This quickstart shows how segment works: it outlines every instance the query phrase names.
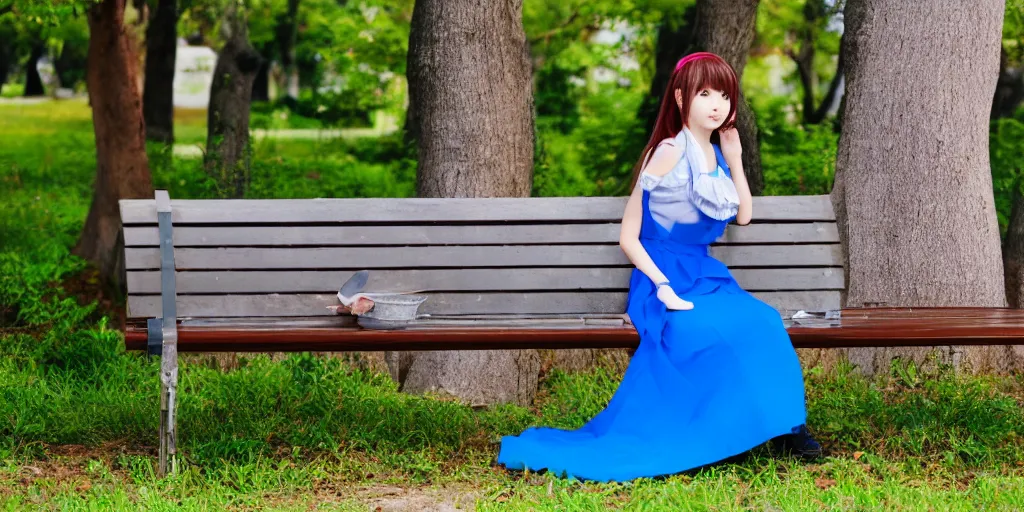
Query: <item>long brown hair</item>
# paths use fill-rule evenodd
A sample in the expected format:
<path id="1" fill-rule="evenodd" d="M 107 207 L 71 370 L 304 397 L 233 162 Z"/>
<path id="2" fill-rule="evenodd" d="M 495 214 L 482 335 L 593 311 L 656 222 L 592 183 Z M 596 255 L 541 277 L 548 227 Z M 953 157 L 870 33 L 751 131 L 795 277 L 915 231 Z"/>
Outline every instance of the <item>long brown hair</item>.
<path id="1" fill-rule="evenodd" d="M 633 169 L 630 190 L 635 186 L 645 159 L 650 151 L 665 139 L 675 137 L 683 128 L 684 120 L 688 118 L 690 102 L 697 93 L 706 88 L 724 91 L 730 98 L 730 109 L 725 122 L 718 130 L 724 130 L 732 127 L 735 123 L 734 117 L 737 108 L 738 94 L 738 81 L 733 68 L 718 55 L 707 52 L 699 52 L 682 57 L 670 78 L 659 108 L 659 112 L 650 138 Z M 682 104 L 681 108 L 676 104 L 675 93 L 677 89 L 682 91 Z"/>

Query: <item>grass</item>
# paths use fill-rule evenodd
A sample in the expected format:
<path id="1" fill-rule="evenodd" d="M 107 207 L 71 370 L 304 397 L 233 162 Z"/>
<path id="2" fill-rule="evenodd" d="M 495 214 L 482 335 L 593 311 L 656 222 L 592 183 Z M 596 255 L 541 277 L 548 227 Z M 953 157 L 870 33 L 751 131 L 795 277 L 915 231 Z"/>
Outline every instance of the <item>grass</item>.
<path id="1" fill-rule="evenodd" d="M 759 450 L 746 460 L 693 474 L 619 484 L 581 483 L 545 475 L 508 473 L 491 465 L 500 437 L 537 423 L 570 427 L 580 425 L 602 408 L 616 388 L 620 374 L 606 367 L 575 374 L 548 372 L 533 407 L 499 406 L 476 410 L 452 401 L 400 394 L 388 377 L 339 357 L 306 354 L 241 357 L 237 368 L 224 372 L 202 357 L 184 357 L 179 381 L 181 471 L 172 477 L 156 478 L 157 360 L 126 352 L 111 315 L 115 305 L 102 295 L 89 269 L 70 253 L 86 214 L 94 165 L 88 112 L 80 102 L 0 107 L 0 293 L 0 509 L 366 510 L 426 510 L 441 501 L 482 510 L 1024 510 L 1024 380 L 1019 377 L 966 377 L 939 368 L 930 373 L 904 366 L 870 381 L 843 367 L 829 375 L 813 369 L 807 372 L 810 422 L 829 456 L 814 464 L 774 458 Z M 256 148 L 254 197 L 299 197 L 410 194 L 414 165 L 402 157 L 398 140 L 373 141 L 263 141 Z M 172 197 L 204 197 L 216 194 L 195 163 L 173 159 L 152 147 L 154 182 L 170 188 Z M 201 131 L 201 116 L 184 116 L 178 125 Z"/>

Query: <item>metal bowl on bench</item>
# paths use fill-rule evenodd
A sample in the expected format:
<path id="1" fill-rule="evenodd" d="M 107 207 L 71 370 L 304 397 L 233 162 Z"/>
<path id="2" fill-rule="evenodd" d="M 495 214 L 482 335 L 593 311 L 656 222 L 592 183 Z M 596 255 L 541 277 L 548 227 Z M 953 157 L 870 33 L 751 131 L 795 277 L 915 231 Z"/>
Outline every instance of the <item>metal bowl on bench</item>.
<path id="1" fill-rule="evenodd" d="M 417 318 L 418 308 L 426 300 L 428 296 L 393 293 L 364 293 L 363 295 L 373 301 L 374 305 L 370 311 L 361 315 L 357 316 L 357 323 L 362 327 L 370 329 L 399 329 L 407 327 L 409 323 Z"/>

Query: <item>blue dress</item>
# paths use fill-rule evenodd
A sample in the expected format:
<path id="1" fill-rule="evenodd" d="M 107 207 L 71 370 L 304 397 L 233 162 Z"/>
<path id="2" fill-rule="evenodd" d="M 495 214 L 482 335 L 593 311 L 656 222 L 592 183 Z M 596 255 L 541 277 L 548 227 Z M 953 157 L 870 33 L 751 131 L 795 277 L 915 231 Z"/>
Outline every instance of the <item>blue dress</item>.
<path id="1" fill-rule="evenodd" d="M 626 310 L 641 339 L 621 382 L 606 408 L 579 429 L 571 430 L 533 426 L 518 436 L 503 436 L 497 462 L 513 470 L 549 471 L 559 475 L 597 481 L 620 481 L 674 474 L 704 466 L 741 454 L 778 436 L 794 432 L 806 419 L 803 376 L 800 364 L 778 311 L 741 289 L 725 265 L 711 256 L 708 248 L 722 233 L 736 210 L 717 220 L 694 205 L 701 200 L 691 193 L 696 178 L 686 170 L 686 158 L 663 178 L 642 174 L 638 186 L 644 187 L 641 243 L 679 296 L 694 303 L 693 310 L 669 311 L 656 295 L 655 283 L 634 267 Z M 719 148 L 715 146 L 718 168 L 706 175 L 732 180 Z"/>

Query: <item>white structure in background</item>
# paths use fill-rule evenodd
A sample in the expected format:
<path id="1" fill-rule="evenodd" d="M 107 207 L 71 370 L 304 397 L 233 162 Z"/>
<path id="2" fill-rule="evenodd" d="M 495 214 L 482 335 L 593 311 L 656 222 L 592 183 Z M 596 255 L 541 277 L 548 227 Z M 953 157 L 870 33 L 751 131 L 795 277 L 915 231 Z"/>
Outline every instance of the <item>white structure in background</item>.
<path id="1" fill-rule="evenodd" d="M 199 46 L 189 46 L 180 39 L 177 51 L 173 84 L 174 97 L 173 101 L 175 108 L 191 108 L 204 109 L 208 106 L 213 76 L 217 58 L 216 52 L 209 47 Z"/>
<path id="2" fill-rule="evenodd" d="M 620 43 L 624 40 L 635 40 L 638 32 L 637 28 L 624 21 L 606 22 L 591 38 L 589 42 L 611 46 Z M 628 44 L 626 48 L 608 63 L 623 71 L 631 71 L 639 69 L 639 64 Z M 591 78 L 597 82 L 608 82 L 615 81 L 621 86 L 625 87 L 629 86 L 629 80 L 621 76 L 613 69 L 601 66 L 593 69 Z M 577 85 L 582 85 L 583 81 L 579 79 L 571 81 Z"/>

